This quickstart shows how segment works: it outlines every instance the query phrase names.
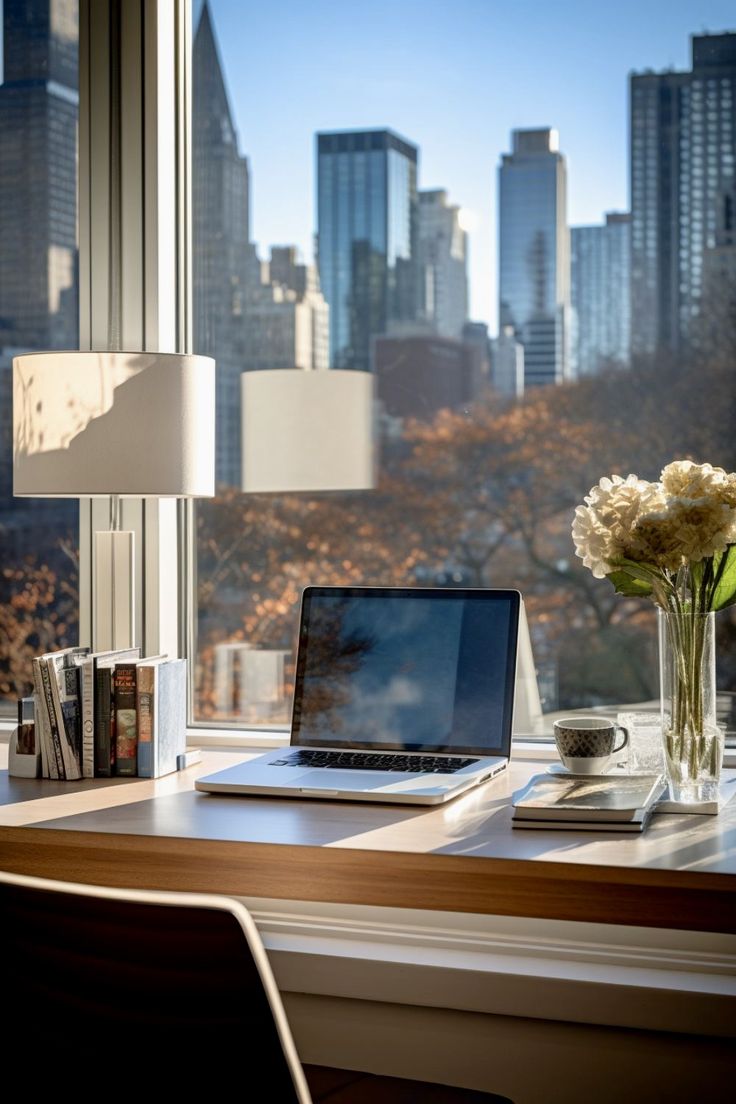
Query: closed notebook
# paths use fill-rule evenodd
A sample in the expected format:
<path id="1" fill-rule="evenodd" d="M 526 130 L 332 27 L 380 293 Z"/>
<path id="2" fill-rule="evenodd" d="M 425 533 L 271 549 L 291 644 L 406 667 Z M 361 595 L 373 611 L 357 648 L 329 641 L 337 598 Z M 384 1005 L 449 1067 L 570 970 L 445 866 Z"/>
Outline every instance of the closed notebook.
<path id="1" fill-rule="evenodd" d="M 651 809 L 665 787 L 660 775 L 646 775 L 613 777 L 607 776 L 579 777 L 543 774 L 534 776 L 523 790 L 516 793 L 513 798 L 514 820 L 626 823 L 640 821 Z"/>

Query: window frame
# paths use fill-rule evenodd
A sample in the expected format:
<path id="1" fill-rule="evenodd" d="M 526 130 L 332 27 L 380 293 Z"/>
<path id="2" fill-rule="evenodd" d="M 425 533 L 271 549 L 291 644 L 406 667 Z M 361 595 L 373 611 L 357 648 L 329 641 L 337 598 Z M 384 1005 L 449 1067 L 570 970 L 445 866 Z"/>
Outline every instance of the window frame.
<path id="1" fill-rule="evenodd" d="M 149 0 L 139 5 L 115 1 L 79 0 L 79 253 L 80 349 L 109 348 L 109 288 L 118 288 L 121 323 L 120 347 L 168 352 L 191 351 L 191 6 L 188 0 Z M 179 528 L 176 501 L 164 499 L 124 500 L 122 524 L 136 533 L 136 618 L 144 652 L 179 654 L 181 639 Z M 108 527 L 109 503 L 106 499 L 80 500 L 79 643 L 91 642 L 93 590 L 93 533 Z M 120 91 L 120 142 L 113 149 L 109 105 L 113 86 Z M 116 206 L 124 229 L 116 248 L 109 227 Z"/>

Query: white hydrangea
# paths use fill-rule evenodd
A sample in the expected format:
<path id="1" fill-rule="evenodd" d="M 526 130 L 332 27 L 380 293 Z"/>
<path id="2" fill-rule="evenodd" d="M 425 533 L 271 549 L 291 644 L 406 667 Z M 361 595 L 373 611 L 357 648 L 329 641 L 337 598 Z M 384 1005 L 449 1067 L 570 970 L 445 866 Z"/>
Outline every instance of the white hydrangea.
<path id="1" fill-rule="evenodd" d="M 670 496 L 695 500 L 707 498 L 720 498 L 721 492 L 729 479 L 724 469 L 707 464 L 699 465 L 689 460 L 672 462 L 663 469 L 661 475 L 661 482 L 665 493 Z"/>
<path id="2" fill-rule="evenodd" d="M 690 461 L 675 461 L 663 469 L 661 483 L 650 483 L 635 476 L 602 478 L 585 499 L 585 505 L 576 508 L 572 531 L 576 554 L 598 579 L 615 570 L 622 558 L 672 573 L 685 563 L 696 563 L 725 550 L 728 545 L 736 543 L 736 475 L 708 464 L 698 465 Z"/>
<path id="3" fill-rule="evenodd" d="M 647 482 L 632 474 L 625 479 L 617 475 L 601 479 L 585 498 L 586 505 L 577 507 L 572 529 L 576 554 L 598 579 L 616 569 L 616 561 L 622 558 L 639 559 L 642 550 L 636 532 L 636 522 L 643 512 L 652 512 L 664 507 L 665 501 L 660 485 Z"/>
<path id="4" fill-rule="evenodd" d="M 641 541 L 643 558 L 648 562 L 670 571 L 676 571 L 682 563 L 695 563 L 722 551 L 736 540 L 736 515 L 726 504 L 716 499 L 700 498 L 669 497 L 665 510 L 645 514 L 638 520 L 637 529 Z"/>

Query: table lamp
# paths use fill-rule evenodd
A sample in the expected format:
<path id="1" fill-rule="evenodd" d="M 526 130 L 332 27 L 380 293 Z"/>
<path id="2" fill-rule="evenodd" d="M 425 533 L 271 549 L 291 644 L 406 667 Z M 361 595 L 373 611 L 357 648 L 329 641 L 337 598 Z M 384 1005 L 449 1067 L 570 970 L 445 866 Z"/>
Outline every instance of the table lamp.
<path id="1" fill-rule="evenodd" d="M 241 377 L 242 417 L 242 489 L 246 492 L 299 492 L 370 489 L 375 486 L 373 438 L 373 374 L 364 371 L 336 370 L 275 369 L 246 372 Z"/>
<path id="2" fill-rule="evenodd" d="M 135 645 L 134 533 L 121 531 L 121 497 L 194 497 L 214 495 L 215 363 L 209 357 L 159 352 L 68 352 L 27 353 L 13 359 L 13 453 L 14 495 L 44 497 L 111 497 L 111 530 L 94 534 L 94 601 L 93 646 L 96 651 Z"/>

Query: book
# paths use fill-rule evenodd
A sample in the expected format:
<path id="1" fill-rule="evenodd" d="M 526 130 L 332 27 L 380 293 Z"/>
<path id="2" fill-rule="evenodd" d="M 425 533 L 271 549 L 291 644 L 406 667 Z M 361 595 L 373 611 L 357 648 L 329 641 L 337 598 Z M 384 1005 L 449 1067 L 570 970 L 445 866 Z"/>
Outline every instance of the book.
<path id="1" fill-rule="evenodd" d="M 49 727 L 49 747 L 48 751 L 49 761 L 50 777 L 54 779 L 65 779 L 66 777 L 59 730 L 57 708 L 53 694 L 51 674 L 49 664 L 53 664 L 54 653 L 50 653 L 39 658 L 44 701 Z"/>
<path id="2" fill-rule="evenodd" d="M 75 778 L 82 778 L 82 733 L 80 665 L 84 657 L 83 653 L 74 652 L 63 657 L 61 669 L 57 671 L 57 678 L 61 710 L 61 717 L 67 749 L 74 767 L 73 773 Z"/>
<path id="3" fill-rule="evenodd" d="M 136 701 L 138 732 L 138 777 L 154 777 L 153 749 L 155 699 L 157 683 L 156 668 L 168 658 L 166 656 L 144 658 L 138 662 L 136 673 L 137 684 L 136 693 Z"/>
<path id="4" fill-rule="evenodd" d="M 607 824 L 613 828 L 629 825 L 629 830 L 641 830 L 666 784 L 660 775 L 616 776 L 572 776 L 544 774 L 532 777 L 527 785 L 513 796 L 513 819 L 515 826 L 526 820 L 550 826 L 564 824 L 593 826 Z"/>
<path id="5" fill-rule="evenodd" d="M 137 659 L 141 655 L 138 647 L 113 651 L 106 651 L 87 654 L 80 665 L 81 677 L 82 757 L 82 775 L 87 778 L 95 776 L 95 692 L 98 664 Z"/>
<path id="6" fill-rule="evenodd" d="M 137 776 L 137 715 L 136 696 L 137 670 L 135 662 L 117 662 L 114 667 L 113 684 L 115 727 L 115 755 L 114 774 L 121 776 Z"/>
<path id="7" fill-rule="evenodd" d="M 95 674 L 94 705 L 94 749 L 95 777 L 109 777 L 113 775 L 115 758 L 114 718 L 113 675 L 114 661 L 99 662 Z"/>
<path id="8" fill-rule="evenodd" d="M 32 667 L 35 707 L 35 721 L 41 753 L 41 768 L 42 778 L 52 778 L 51 771 L 50 756 L 51 740 L 50 725 L 41 672 L 41 661 L 38 657 L 33 659 Z"/>
<path id="9" fill-rule="evenodd" d="M 642 813 L 641 818 L 628 821 L 576 820 L 578 821 L 550 820 L 512 817 L 512 827 L 517 828 L 544 830 L 554 830 L 634 833 L 643 831 L 651 815 L 651 809 L 646 814 Z"/>
<path id="10" fill-rule="evenodd" d="M 186 661 L 181 659 L 168 659 L 164 657 L 150 660 L 142 660 L 137 666 L 138 690 L 138 775 L 153 778 L 176 771 L 178 767 L 178 757 L 185 752 L 186 736 Z"/>

